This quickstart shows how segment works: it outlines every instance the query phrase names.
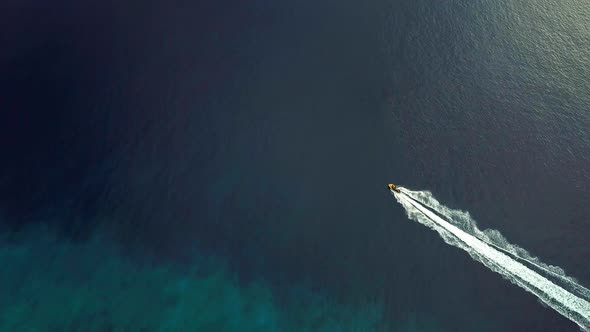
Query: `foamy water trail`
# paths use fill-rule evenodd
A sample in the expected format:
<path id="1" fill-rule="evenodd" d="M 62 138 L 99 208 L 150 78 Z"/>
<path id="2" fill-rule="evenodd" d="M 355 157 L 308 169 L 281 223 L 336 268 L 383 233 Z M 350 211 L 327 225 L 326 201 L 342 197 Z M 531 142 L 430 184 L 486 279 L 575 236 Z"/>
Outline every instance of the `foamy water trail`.
<path id="1" fill-rule="evenodd" d="M 429 191 L 412 191 L 405 188 L 401 188 L 402 192 L 443 217 L 447 221 L 464 231 L 476 237 L 490 245 L 498 249 L 532 265 L 553 277 L 558 278 L 564 287 L 587 300 L 590 300 L 590 290 L 581 285 L 577 280 L 565 274 L 564 270 L 557 266 L 549 265 L 544 263 L 540 259 L 529 254 L 526 250 L 508 242 L 498 230 L 480 230 L 477 226 L 476 221 L 472 218 L 468 212 L 451 209 L 439 203 Z"/>
<path id="2" fill-rule="evenodd" d="M 464 250 L 473 258 L 517 285 L 532 293 L 541 301 L 576 323 L 584 330 L 590 331 L 590 303 L 587 294 L 587 289 L 576 283 L 574 279 L 565 276 L 562 269 L 544 264 L 517 246 L 509 245 L 499 233 L 489 231 L 483 232 L 477 229 L 475 222 L 470 218 L 468 213 L 449 209 L 441 205 L 427 192 L 412 192 L 406 189 L 402 189 L 402 193 L 394 193 L 396 199 L 405 209 L 409 218 L 427 226 L 439 233 L 446 243 L 456 246 Z M 576 294 L 553 282 L 543 275 L 545 273 L 552 275 L 556 274 L 569 285 L 576 284 L 580 293 Z M 503 248 L 509 248 L 505 250 L 539 267 L 541 271 L 535 271 L 508 255 Z"/>

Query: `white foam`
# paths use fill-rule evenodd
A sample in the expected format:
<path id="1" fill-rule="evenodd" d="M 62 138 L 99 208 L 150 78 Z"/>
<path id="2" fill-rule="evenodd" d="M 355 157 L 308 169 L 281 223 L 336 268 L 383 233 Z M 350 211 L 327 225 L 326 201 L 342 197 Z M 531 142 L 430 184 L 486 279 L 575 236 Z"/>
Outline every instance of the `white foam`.
<path id="1" fill-rule="evenodd" d="M 449 209 L 441 205 L 427 192 L 412 192 L 406 189 L 402 189 L 402 193 L 393 193 L 398 201 L 405 209 L 410 219 L 417 221 L 438 232 L 447 243 L 465 250 L 472 257 L 494 271 L 538 297 L 542 302 L 576 323 L 583 329 L 590 331 L 590 303 L 586 297 L 588 290 L 579 284 L 572 278 L 566 276 L 562 269 L 544 264 L 536 258 L 530 256 L 527 252 L 516 246 L 511 245 L 496 231 L 481 232 L 467 213 Z M 581 292 L 578 296 L 551 281 L 544 276 L 519 262 L 500 250 L 504 251 L 504 247 L 510 253 L 531 263 L 552 275 L 557 275 L 569 285 Z M 445 220 L 438 215 L 442 216 L 450 220 Z"/>
<path id="2" fill-rule="evenodd" d="M 499 231 L 487 229 L 482 231 L 477 226 L 476 221 L 472 218 L 468 212 L 451 209 L 439 203 L 429 191 L 412 191 L 405 188 L 401 188 L 403 193 L 444 217 L 449 223 L 474 236 L 494 247 L 520 260 L 525 261 L 546 273 L 554 277 L 559 278 L 565 288 L 581 296 L 586 300 L 590 300 L 590 290 L 579 284 L 578 280 L 566 275 L 564 270 L 557 266 L 549 265 L 544 263 L 538 258 L 531 255 L 524 249 L 507 241 Z"/>

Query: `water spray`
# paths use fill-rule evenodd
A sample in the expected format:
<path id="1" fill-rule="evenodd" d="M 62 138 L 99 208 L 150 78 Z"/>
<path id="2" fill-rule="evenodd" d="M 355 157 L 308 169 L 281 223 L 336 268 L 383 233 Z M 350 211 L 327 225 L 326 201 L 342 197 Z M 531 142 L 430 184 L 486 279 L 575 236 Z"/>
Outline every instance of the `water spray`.
<path id="1" fill-rule="evenodd" d="M 390 186 L 390 191 L 404 208 L 409 218 L 437 231 L 446 243 L 465 250 L 471 257 L 515 284 L 533 294 L 541 301 L 577 324 L 585 331 L 590 331 L 590 291 L 572 278 L 567 276 L 561 268 L 545 264 L 537 258 L 532 256 L 525 250 L 508 242 L 498 231 L 492 230 L 481 231 L 467 212 L 449 209 L 441 204 L 428 191 L 412 191 L 396 185 L 394 191 Z"/>

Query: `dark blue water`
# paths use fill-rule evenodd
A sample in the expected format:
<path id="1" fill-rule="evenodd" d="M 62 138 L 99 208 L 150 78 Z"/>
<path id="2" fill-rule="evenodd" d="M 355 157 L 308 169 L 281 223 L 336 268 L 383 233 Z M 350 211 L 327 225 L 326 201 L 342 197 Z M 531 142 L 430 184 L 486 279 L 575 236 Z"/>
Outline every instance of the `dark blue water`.
<path id="1" fill-rule="evenodd" d="M 50 5 L 34 1 L 1 5 L 0 60 L 0 213 L 4 232 L 15 232 L 33 224 L 46 223 L 66 241 L 83 242 L 99 231 L 109 233 L 130 252 L 186 264 L 193 246 L 224 257 L 242 283 L 264 277 L 279 295 L 301 281 L 339 303 L 359 298 L 384 304 L 387 330 L 460 331 L 577 331 L 576 325 L 539 303 L 535 298 L 469 258 L 464 252 L 446 245 L 435 233 L 408 219 L 384 186 L 391 181 L 412 189 L 430 189 L 443 204 L 470 212 L 482 228 L 494 228 L 547 263 L 560 266 L 585 285 L 590 285 L 590 203 L 590 7 L 579 2 L 441 1 L 299 1 L 293 2 L 224 0 L 213 2 L 146 3 L 139 5 L 62 1 Z"/>

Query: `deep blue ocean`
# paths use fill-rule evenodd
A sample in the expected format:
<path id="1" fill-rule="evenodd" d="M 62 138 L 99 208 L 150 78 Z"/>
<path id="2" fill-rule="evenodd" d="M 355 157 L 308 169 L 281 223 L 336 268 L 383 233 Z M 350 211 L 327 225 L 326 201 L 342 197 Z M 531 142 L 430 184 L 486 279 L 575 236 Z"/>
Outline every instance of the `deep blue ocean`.
<path id="1" fill-rule="evenodd" d="M 203 1 L 9 1 L 0 5 L 0 331 L 580 331 L 578 326 L 456 248 L 447 245 L 435 232 L 411 220 L 385 187 L 390 181 L 415 190 L 428 190 L 447 207 L 468 211 L 481 228 L 497 229 L 509 240 L 590 287 L 590 4 L 582 1 L 399 1 L 395 0 Z"/>

